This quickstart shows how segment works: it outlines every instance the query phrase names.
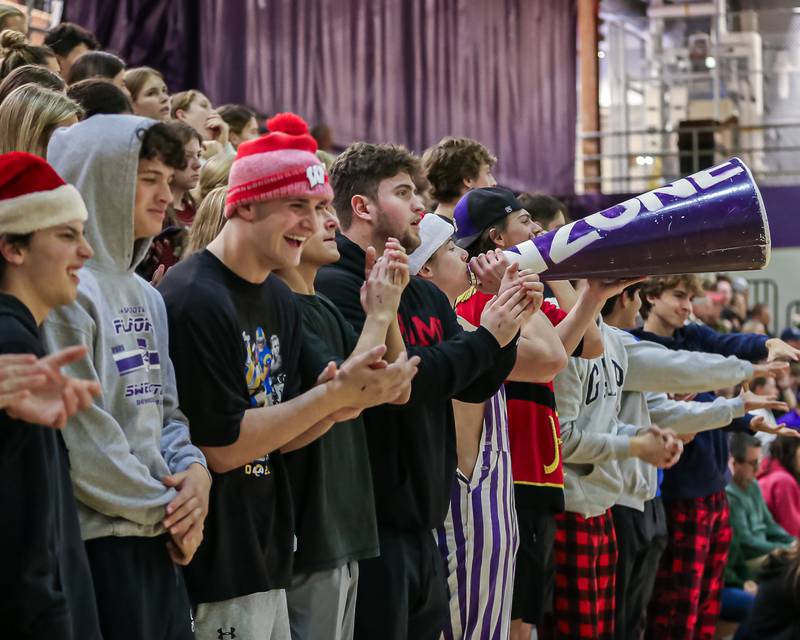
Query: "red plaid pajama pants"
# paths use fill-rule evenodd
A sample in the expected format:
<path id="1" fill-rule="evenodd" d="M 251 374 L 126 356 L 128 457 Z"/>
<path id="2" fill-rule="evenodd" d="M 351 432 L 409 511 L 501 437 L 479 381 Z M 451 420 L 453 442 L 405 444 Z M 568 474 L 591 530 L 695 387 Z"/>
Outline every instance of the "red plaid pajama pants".
<path id="1" fill-rule="evenodd" d="M 573 513 L 563 513 L 556 516 L 556 532 L 554 548 L 556 570 L 554 592 L 553 612 L 542 627 L 542 638 L 546 640 L 560 638 L 596 640 L 614 638 L 615 576 L 618 552 L 616 539 L 611 512 L 587 519 Z"/>
<path id="2" fill-rule="evenodd" d="M 646 637 L 650 640 L 709 640 L 713 638 L 719 613 L 723 576 L 732 535 L 727 498 L 724 490 L 710 496 L 694 499 L 664 502 L 669 533 L 667 548 L 662 556 L 648 613 L 648 625 Z"/>

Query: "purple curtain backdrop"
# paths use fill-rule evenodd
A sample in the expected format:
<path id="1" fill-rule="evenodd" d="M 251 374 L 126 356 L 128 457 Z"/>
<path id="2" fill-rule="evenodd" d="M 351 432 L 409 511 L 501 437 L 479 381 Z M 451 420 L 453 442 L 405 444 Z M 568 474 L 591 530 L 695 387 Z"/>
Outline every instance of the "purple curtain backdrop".
<path id="1" fill-rule="evenodd" d="M 302 114 L 311 124 L 323 122 L 332 127 L 335 145 L 343 147 L 355 140 L 398 142 L 420 152 L 446 135 L 465 135 L 482 141 L 500 159 L 497 178 L 510 187 L 564 194 L 573 192 L 576 108 L 576 0 L 403 0 L 178 0 L 171 2 L 136 0 L 66 0 L 66 17 L 95 31 L 99 40 L 125 57 L 131 65 L 149 64 L 165 71 L 172 91 L 196 85 L 205 91 L 214 103 L 242 102 L 266 114 L 288 109 Z"/>
<path id="2" fill-rule="evenodd" d="M 197 3 L 193 0 L 65 0 L 63 20 L 77 23 L 95 33 L 103 48 L 120 55 L 130 67 L 146 65 L 154 67 L 163 73 L 170 89 L 176 91 L 197 86 L 199 79 L 198 50 L 198 28 Z"/>

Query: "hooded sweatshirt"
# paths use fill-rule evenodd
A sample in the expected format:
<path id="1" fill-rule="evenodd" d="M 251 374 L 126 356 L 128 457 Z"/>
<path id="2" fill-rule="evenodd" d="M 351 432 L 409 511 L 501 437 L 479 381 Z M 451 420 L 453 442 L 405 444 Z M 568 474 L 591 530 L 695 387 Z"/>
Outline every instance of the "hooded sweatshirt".
<path id="1" fill-rule="evenodd" d="M 603 356 L 594 359 L 570 358 L 567 367 L 558 373 L 554 381 L 554 388 L 561 426 L 562 454 L 564 465 L 566 510 L 588 518 L 599 516 L 615 504 L 622 490 L 622 480 L 619 461 L 630 457 L 630 437 L 636 434 L 642 427 L 638 425 L 624 424 L 618 420 L 620 398 L 627 375 L 628 359 L 625 347 L 613 328 L 600 321 L 600 330 L 604 346 Z"/>
<path id="2" fill-rule="evenodd" d="M 723 491 L 730 478 L 729 463 L 728 432 L 717 429 L 701 432 L 685 447 L 681 458 L 675 466 L 665 471 L 661 494 L 665 500 L 692 499 L 708 496 Z M 720 334 L 703 325 L 690 324 L 677 329 L 670 337 L 663 337 L 641 329 L 630 331 L 636 337 L 661 344 L 672 350 L 701 351 L 736 357 L 750 361 L 756 361 L 766 358 L 768 352 L 765 344 L 768 336 L 752 334 Z M 729 430 L 748 430 L 750 416 L 746 415 L 731 422 Z M 704 393 L 697 396 L 696 400 L 702 402 L 713 402 L 717 397 L 712 393 Z"/>
<path id="3" fill-rule="evenodd" d="M 556 376 L 554 385 L 562 428 L 566 509 L 588 518 L 600 515 L 616 503 L 641 509 L 645 500 L 654 497 L 658 485 L 655 467 L 629 455 L 629 438 L 651 425 L 644 392 L 685 392 L 693 390 L 692 384 L 700 384 L 698 378 L 686 379 L 685 367 L 697 354 L 682 352 L 673 354 L 660 345 L 636 340 L 625 332 L 601 322 L 600 327 L 604 345 L 604 355 L 591 361 L 571 357 L 568 366 Z M 725 365 L 743 378 L 750 369 L 733 359 Z M 732 407 L 716 408 L 718 412 L 728 416 L 736 404 L 731 402 Z M 622 410 L 627 394 L 628 410 Z"/>
<path id="4" fill-rule="evenodd" d="M 776 520 L 787 532 L 796 537 L 800 537 L 800 485 L 794 475 L 787 470 L 779 461 L 773 458 L 766 458 L 761 471 L 758 476 L 758 482 L 768 508 Z"/>
<path id="5" fill-rule="evenodd" d="M 662 428 L 670 428 L 681 434 L 695 433 L 727 426 L 733 419 L 745 415 L 742 398 L 716 398 L 713 402 L 677 401 L 667 397 L 666 393 L 692 393 L 732 386 L 752 376 L 753 366 L 749 362 L 733 357 L 679 350 L 671 351 L 664 346 L 647 340 L 638 340 L 627 332 L 614 329 L 614 333 L 623 341 L 628 357 L 628 370 L 622 395 L 619 418 L 621 422 L 645 427 L 655 424 Z M 625 485 L 616 504 L 640 510 L 644 510 L 644 502 L 656 497 L 659 485 L 659 474 L 656 467 L 638 458 L 630 458 L 619 463 Z"/>
<path id="6" fill-rule="evenodd" d="M 101 637 L 91 576 L 80 532 L 73 493 L 69 477 L 69 461 L 60 431 L 13 419 L 4 411 L 0 411 L 0 585 L 0 618 L 2 622 L 2 638 L 78 640 L 97 640 Z M 28 353 L 40 357 L 45 355 L 36 323 L 28 308 L 15 297 L 0 293 L 0 353 Z"/>
<path id="7" fill-rule="evenodd" d="M 101 382 L 103 393 L 89 409 L 71 418 L 64 434 L 72 465 L 71 474 L 78 506 L 82 535 L 85 540 L 107 536 L 156 536 L 164 533 L 165 508 L 176 492 L 162 483 L 162 477 L 186 470 L 193 462 L 206 463 L 202 453 L 190 443 L 187 421 L 178 408 L 174 372 L 169 356 L 166 312 L 160 293 L 133 272 L 148 250 L 151 238 L 135 241 L 133 213 L 141 133 L 155 121 L 132 116 L 98 115 L 54 134 L 48 147 L 48 160 L 59 174 L 80 191 L 89 212 L 85 234 L 95 253 L 80 273 L 77 302 L 53 312 L 44 323 L 44 337 L 50 351 L 78 344 L 88 346 L 88 357 L 68 367 L 68 374 Z"/>

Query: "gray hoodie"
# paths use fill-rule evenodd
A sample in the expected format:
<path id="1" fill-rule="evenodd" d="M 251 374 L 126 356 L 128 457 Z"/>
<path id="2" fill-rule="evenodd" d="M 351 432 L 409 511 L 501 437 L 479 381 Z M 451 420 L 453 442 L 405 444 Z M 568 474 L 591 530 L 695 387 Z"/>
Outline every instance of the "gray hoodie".
<path id="1" fill-rule="evenodd" d="M 643 392 L 687 393 L 698 390 L 699 376 L 688 374 L 699 354 L 691 352 L 672 351 L 650 342 L 638 341 L 629 334 L 600 322 L 600 329 L 604 345 L 604 356 L 590 360 L 571 358 L 567 367 L 555 377 L 554 387 L 560 420 L 564 466 L 566 510 L 588 518 L 600 515 L 620 500 L 621 494 L 640 497 L 642 502 L 653 495 L 657 487 L 656 468 L 630 456 L 630 437 L 651 425 Z M 706 388 L 728 386 L 733 378 L 739 381 L 752 374 L 751 365 L 737 359 L 717 357 L 715 361 L 724 371 L 715 376 L 705 376 Z M 685 415 L 685 432 L 698 431 L 697 425 L 711 421 L 697 406 L 702 403 L 694 403 Z M 720 420 L 735 413 L 743 415 L 742 401 L 737 399 L 714 407 L 719 414 L 715 419 Z M 660 426 L 674 426 L 669 417 L 659 413 L 663 423 L 656 421 Z M 623 399 L 627 400 L 626 411 L 622 413 Z M 724 379 L 726 384 L 715 384 Z"/>
<path id="2" fill-rule="evenodd" d="M 554 387 L 561 428 L 566 510 L 587 518 L 602 515 L 616 502 L 622 490 L 622 478 L 618 462 L 630 457 L 629 438 L 640 430 L 641 426 L 621 423 L 618 417 L 620 401 L 628 367 L 628 356 L 624 345 L 613 329 L 600 322 L 600 330 L 604 346 L 603 356 L 593 359 L 571 357 L 567 366 L 554 378 Z"/>
<path id="3" fill-rule="evenodd" d="M 203 454 L 190 442 L 187 421 L 178 408 L 174 372 L 169 356 L 166 309 L 159 293 L 133 272 L 146 253 L 152 239 L 134 241 L 133 211 L 140 144 L 139 131 L 155 124 L 152 120 L 130 116 L 99 115 L 54 134 L 48 147 L 48 160 L 59 174 L 81 192 L 89 212 L 85 235 L 96 253 L 81 271 L 77 302 L 53 312 L 44 323 L 43 334 L 50 351 L 81 343 L 89 348 L 88 357 L 68 368 L 71 375 L 100 381 L 103 392 L 90 409 L 71 418 L 64 432 L 71 462 L 71 472 L 84 540 L 111 535 L 151 537 L 164 533 L 165 507 L 176 494 L 161 483 L 161 477 L 182 471 L 195 461 L 205 465 Z"/>
<path id="4" fill-rule="evenodd" d="M 711 402 L 676 401 L 668 398 L 667 393 L 690 393 L 707 391 L 735 385 L 752 376 L 754 366 L 747 361 L 715 354 L 674 350 L 653 342 L 637 339 L 627 332 L 611 328 L 622 341 L 628 355 L 628 371 L 622 395 L 619 418 L 622 422 L 646 427 L 655 424 L 663 428 L 671 428 L 681 435 L 723 427 L 745 413 L 743 400 L 739 397 L 730 399 L 720 397 Z M 644 502 L 655 497 L 658 487 L 658 473 L 655 467 L 637 458 L 630 458 L 619 463 L 624 485 L 616 504 L 643 510 Z"/>

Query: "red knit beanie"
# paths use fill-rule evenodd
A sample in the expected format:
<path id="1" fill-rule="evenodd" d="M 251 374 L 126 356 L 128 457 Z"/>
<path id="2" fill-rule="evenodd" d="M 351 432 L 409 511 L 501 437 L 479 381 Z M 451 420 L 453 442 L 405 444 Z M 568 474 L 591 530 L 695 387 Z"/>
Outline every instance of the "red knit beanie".
<path id="1" fill-rule="evenodd" d="M 278 114 L 266 122 L 270 133 L 240 145 L 230 172 L 226 201 L 225 216 L 230 217 L 238 205 L 260 202 L 292 196 L 311 196 L 332 198 L 333 194 L 325 168 L 316 155 L 317 143 L 310 134 L 306 122 L 298 115 L 289 112 Z"/>

